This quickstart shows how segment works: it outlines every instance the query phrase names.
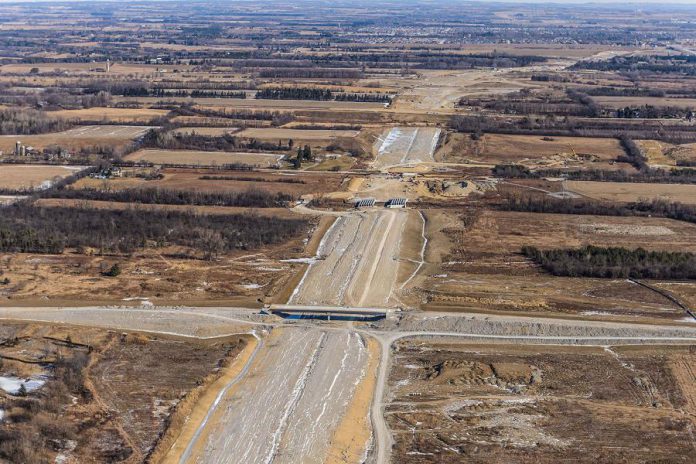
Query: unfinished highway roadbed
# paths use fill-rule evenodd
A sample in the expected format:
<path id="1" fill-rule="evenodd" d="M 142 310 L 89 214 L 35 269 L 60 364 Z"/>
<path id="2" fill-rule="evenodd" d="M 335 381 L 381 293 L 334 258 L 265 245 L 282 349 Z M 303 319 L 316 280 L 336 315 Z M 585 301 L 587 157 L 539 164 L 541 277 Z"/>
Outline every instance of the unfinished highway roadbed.
<path id="1" fill-rule="evenodd" d="M 317 257 L 311 263 L 306 273 L 288 302 L 293 305 L 315 305 L 373 307 L 392 307 L 397 305 L 392 293 L 396 283 L 402 232 L 408 218 L 408 213 L 404 211 L 375 210 L 370 212 L 363 212 L 339 217 L 325 235 L 320 244 Z"/>
<path id="2" fill-rule="evenodd" d="M 365 376 L 368 354 L 367 345 L 360 335 L 349 331 L 326 331 L 300 328 L 291 330 L 277 329 L 266 339 L 250 366 L 248 375 L 222 399 L 197 443 L 193 443 L 190 459 L 183 462 L 212 463 L 323 463 L 331 449 L 333 436 L 347 411 L 356 389 Z M 369 446 L 366 440 L 362 448 Z"/>
<path id="3" fill-rule="evenodd" d="M 395 127 L 385 131 L 379 139 L 375 142 L 376 158 L 373 166 L 378 169 L 384 169 L 393 166 L 429 162 L 434 162 L 433 156 L 441 134 L 441 130 L 437 128 L 425 127 Z"/>

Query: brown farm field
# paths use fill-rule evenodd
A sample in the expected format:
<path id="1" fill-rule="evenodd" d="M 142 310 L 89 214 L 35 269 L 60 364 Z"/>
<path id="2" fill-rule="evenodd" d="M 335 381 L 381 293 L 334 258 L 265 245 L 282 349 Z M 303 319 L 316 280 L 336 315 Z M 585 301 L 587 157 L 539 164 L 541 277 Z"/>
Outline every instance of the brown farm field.
<path id="1" fill-rule="evenodd" d="M 652 348 L 628 347 L 578 347 L 471 345 L 453 342 L 414 339 L 398 343 L 389 379 L 390 401 L 386 408 L 386 417 L 395 438 L 394 461 L 410 464 L 451 462 L 582 463 L 609 462 L 659 462 L 684 463 L 692 461 L 693 446 L 690 434 L 694 424 L 696 354 L 689 346 Z"/>
<path id="2" fill-rule="evenodd" d="M 63 178 L 75 173 L 83 169 L 82 167 L 66 166 L 40 165 L 28 165 L 0 164 L 0 188 L 18 190 L 37 188 L 42 188 L 48 186 L 57 178 Z"/>
<path id="3" fill-rule="evenodd" d="M 241 131 L 238 136 L 266 140 L 290 139 L 303 141 L 304 140 L 329 140 L 341 137 L 354 137 L 358 135 L 358 131 L 346 130 L 306 130 L 294 129 L 274 128 L 270 129 L 252 128 Z"/>
<path id="4" fill-rule="evenodd" d="M 146 123 L 154 119 L 168 115 L 169 111 L 156 109 L 144 108 L 115 108 L 95 107 L 93 108 L 70 110 L 61 110 L 49 112 L 48 115 L 57 118 L 81 121 L 107 121 L 114 124 L 123 123 Z"/>
<path id="5" fill-rule="evenodd" d="M 374 111 L 384 109 L 384 104 L 367 102 L 324 101 L 302 100 L 282 100 L 260 99 L 250 98 L 246 99 L 228 98 L 224 99 L 218 98 L 205 98 L 174 97 L 166 99 L 169 101 L 186 102 L 191 102 L 204 107 L 232 108 L 247 109 L 301 109 L 305 110 L 316 109 L 329 109 L 370 110 Z M 115 97 L 115 102 L 137 103 L 148 105 L 154 104 L 162 99 L 154 97 Z"/>
<path id="6" fill-rule="evenodd" d="M 0 150 L 6 153 L 13 152 L 16 141 L 20 141 L 27 146 L 31 146 L 37 149 L 43 149 L 52 145 L 61 147 L 70 150 L 78 150 L 85 147 L 102 146 L 119 147 L 143 135 L 154 127 L 146 126 L 93 125 L 81 126 L 62 132 L 34 135 L 8 135 L 0 136 Z"/>
<path id="7" fill-rule="evenodd" d="M 10 283 L 0 286 L 0 306 L 116 305 L 135 306 L 151 303 L 158 306 L 175 305 L 206 306 L 259 307 L 265 298 L 272 298 L 284 289 L 288 281 L 303 269 L 301 264 L 285 260 L 303 256 L 306 241 L 311 237 L 311 229 L 285 242 L 251 250 L 236 250 L 220 256 L 212 263 L 186 247 L 171 245 L 162 247 L 148 246 L 128 255 L 104 255 L 95 250 L 68 250 L 61 254 L 7 253 L 2 256 L 3 276 Z M 252 208 L 200 207 L 169 205 L 136 205 L 121 203 L 43 199 L 37 203 L 44 207 L 71 206 L 81 208 L 112 210 L 132 209 L 139 211 L 183 211 L 199 215 L 238 214 L 243 213 L 280 219 L 300 219 L 300 216 L 286 209 L 276 208 L 256 209 Z M 103 276 L 103 270 L 115 264 L 120 267 L 120 275 L 113 277 Z M 304 216 L 310 226 L 314 220 L 310 217 Z"/>
<path id="8" fill-rule="evenodd" d="M 217 137 L 236 132 L 239 129 L 232 127 L 181 127 L 171 131 L 176 134 L 194 134 L 205 136 L 210 136 Z"/>
<path id="9" fill-rule="evenodd" d="M 284 193 L 297 197 L 307 194 L 322 194 L 337 191 L 343 188 L 344 175 L 332 173 L 314 173 L 303 171 L 295 173 L 285 172 L 252 172 L 222 171 L 211 169 L 166 168 L 162 170 L 163 178 L 147 181 L 141 178 L 125 177 L 106 180 L 102 179 L 84 178 L 73 184 L 72 188 L 90 188 L 116 190 L 132 188 L 156 188 L 208 192 L 240 192 L 252 189 L 258 189 L 273 193 Z"/>
<path id="10" fill-rule="evenodd" d="M 567 189 L 593 199 L 621 202 L 634 202 L 642 200 L 661 199 L 689 204 L 696 204 L 696 185 L 684 184 L 658 184 L 634 183 L 592 182 L 594 181 L 567 181 Z"/>
<path id="11" fill-rule="evenodd" d="M 696 108 L 696 99 L 690 98 L 649 97 L 625 97 L 602 96 L 593 98 L 599 105 L 615 108 L 621 108 L 629 106 L 639 106 L 648 105 L 658 107 L 668 106 L 684 108 Z"/>
<path id="12" fill-rule="evenodd" d="M 284 155 L 274 154 L 230 152 L 212 152 L 189 150 L 171 150 L 143 149 L 128 155 L 124 158 L 129 161 L 144 161 L 159 164 L 169 164 L 198 166 L 196 165 L 209 166 L 239 163 L 255 166 L 266 167 L 277 164 Z"/>
<path id="13" fill-rule="evenodd" d="M 614 160 L 624 152 L 618 140 L 609 138 L 561 137 L 556 136 L 548 137 L 523 135 L 485 134 L 478 140 L 472 140 L 468 134 L 448 134 L 446 141 L 436 155 L 436 159 L 451 162 L 485 163 L 492 164 L 521 163 L 531 168 L 538 167 L 556 168 L 569 167 L 615 169 Z"/>

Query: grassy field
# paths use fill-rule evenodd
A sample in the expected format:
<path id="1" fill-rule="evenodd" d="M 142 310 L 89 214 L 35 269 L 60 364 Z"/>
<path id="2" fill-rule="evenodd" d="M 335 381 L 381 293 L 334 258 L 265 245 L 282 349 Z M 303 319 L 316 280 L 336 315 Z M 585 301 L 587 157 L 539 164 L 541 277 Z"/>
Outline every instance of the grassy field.
<path id="1" fill-rule="evenodd" d="M 540 248 L 576 248 L 584 245 L 641 247 L 652 250 L 677 251 L 696 251 L 696 245 L 692 238 L 696 232 L 696 225 L 667 219 L 651 218 L 563 215 L 488 211 L 476 216 L 469 216 L 474 223 L 465 228 L 461 214 L 447 210 L 429 210 L 425 212 L 428 243 L 425 269 L 414 281 L 414 292 L 407 297 L 423 309 L 438 311 L 462 311 L 503 312 L 519 314 L 561 314 L 565 316 L 606 318 L 614 320 L 683 321 L 686 313 L 663 296 L 622 279 L 603 279 L 556 277 L 551 276 L 521 255 L 521 246 L 530 245 Z M 688 303 L 696 287 L 696 283 L 682 282 L 680 293 Z"/>
<path id="2" fill-rule="evenodd" d="M 483 215 L 478 226 L 467 234 L 467 249 L 472 252 L 484 253 L 491 243 L 496 243 L 497 252 L 518 253 L 522 246 L 529 245 L 544 249 L 561 248 L 578 248 L 586 245 L 605 246 L 614 246 L 619 242 L 623 247 L 632 248 L 642 247 L 649 250 L 676 251 L 687 251 L 696 252 L 696 243 L 693 239 L 696 234 L 696 225 L 675 220 L 660 218 L 597 216 L 531 213 L 491 211 Z"/>

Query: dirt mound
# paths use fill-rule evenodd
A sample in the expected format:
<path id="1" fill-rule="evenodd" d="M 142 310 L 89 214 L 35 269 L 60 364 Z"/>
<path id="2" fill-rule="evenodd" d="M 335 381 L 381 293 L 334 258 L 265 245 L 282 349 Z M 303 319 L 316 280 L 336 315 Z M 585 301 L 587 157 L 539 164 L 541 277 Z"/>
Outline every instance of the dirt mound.
<path id="1" fill-rule="evenodd" d="M 431 195 L 451 197 L 456 196 L 466 196 L 473 190 L 472 186 L 467 181 L 458 181 L 456 182 L 444 180 L 428 180 L 423 183 Z"/>
<path id="2" fill-rule="evenodd" d="M 537 367 L 520 363 L 494 363 L 490 364 L 478 362 L 447 360 L 434 366 L 427 374 L 427 379 L 439 384 L 464 385 L 485 383 L 503 385 L 529 385 L 541 381 L 541 372 Z"/>
<path id="3" fill-rule="evenodd" d="M 494 376 L 493 370 L 490 365 L 484 363 L 463 361 L 447 360 L 433 367 L 432 371 L 428 374 L 427 379 L 436 381 L 437 383 L 462 384 L 475 379 L 488 379 Z"/>
<path id="4" fill-rule="evenodd" d="M 537 369 L 529 365 L 517 363 L 492 363 L 490 366 L 496 377 L 506 382 L 512 382 L 530 384 L 534 382 Z"/>

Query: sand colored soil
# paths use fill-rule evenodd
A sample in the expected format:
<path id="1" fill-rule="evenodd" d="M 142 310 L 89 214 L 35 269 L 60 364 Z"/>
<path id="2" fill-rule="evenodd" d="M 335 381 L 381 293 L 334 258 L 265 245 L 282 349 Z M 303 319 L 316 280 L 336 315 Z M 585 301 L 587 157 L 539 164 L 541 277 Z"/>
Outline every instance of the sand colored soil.
<path id="1" fill-rule="evenodd" d="M 368 338 L 367 343 L 369 358 L 364 377 L 357 386 L 355 393 L 342 420 L 334 432 L 330 447 L 324 462 L 328 464 L 335 464 L 360 462 L 364 457 L 367 446 L 372 436 L 369 416 L 370 406 L 373 400 L 373 393 L 375 388 L 377 369 L 379 361 L 379 345 L 374 339 Z"/>
<path id="2" fill-rule="evenodd" d="M 72 110 L 62 110 L 50 112 L 49 116 L 71 120 L 98 121 L 104 120 L 115 122 L 147 122 L 155 118 L 164 116 L 169 112 L 166 110 L 135 108 L 110 108 L 97 107 L 93 108 Z"/>
<path id="3" fill-rule="evenodd" d="M 248 337 L 246 345 L 230 364 L 220 371 L 219 376 L 208 385 L 204 385 L 191 392 L 187 396 L 178 406 L 170 421 L 170 426 L 150 458 L 150 463 L 169 464 L 178 464 L 190 443 L 195 439 L 198 431 L 206 419 L 208 412 L 216 405 L 216 400 L 225 387 L 235 380 L 248 362 L 258 343 L 254 337 Z"/>
<path id="4" fill-rule="evenodd" d="M 696 204 L 696 185 L 680 184 L 657 184 L 635 183 L 624 183 L 581 181 L 567 181 L 567 189 L 594 199 L 621 202 L 635 202 L 644 199 L 661 199 L 689 204 Z"/>
<path id="5" fill-rule="evenodd" d="M 82 169 L 81 167 L 67 166 L 37 165 L 2 165 L 0 168 L 0 188 L 13 189 L 19 189 L 40 188 L 49 187 L 54 180 L 66 177 L 77 172 Z"/>

